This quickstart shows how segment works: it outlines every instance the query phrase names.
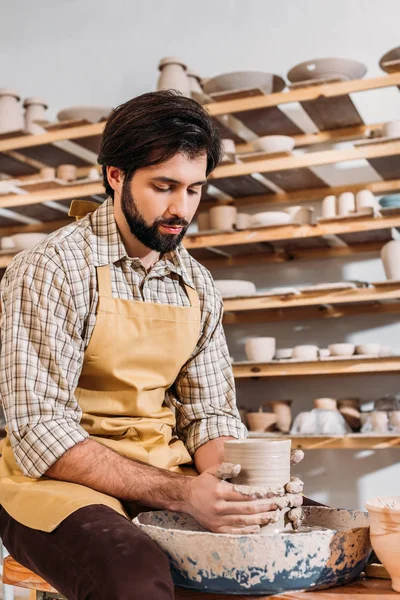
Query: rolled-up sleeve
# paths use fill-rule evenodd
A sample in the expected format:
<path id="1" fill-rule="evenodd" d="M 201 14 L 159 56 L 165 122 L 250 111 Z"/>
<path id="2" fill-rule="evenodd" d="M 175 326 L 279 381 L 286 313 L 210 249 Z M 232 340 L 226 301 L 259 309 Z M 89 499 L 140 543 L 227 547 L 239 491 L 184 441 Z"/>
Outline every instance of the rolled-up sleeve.
<path id="1" fill-rule="evenodd" d="M 74 394 L 83 364 L 84 343 L 81 334 L 82 325 L 77 313 L 67 277 L 61 267 L 52 259 L 40 253 L 29 253 L 29 259 L 17 261 L 8 268 L 0 287 L 2 311 L 0 370 L 0 394 L 6 417 L 10 440 L 16 461 L 24 474 L 38 479 L 69 449 L 89 436 L 80 425 L 81 411 Z"/>
<path id="2" fill-rule="evenodd" d="M 209 310 L 206 317 L 202 335 L 196 350 L 191 358 L 182 370 L 169 394 L 169 400 L 175 408 L 177 434 L 184 442 L 191 455 L 195 453 L 198 448 L 207 442 L 218 437 L 229 436 L 236 438 L 247 438 L 247 430 L 241 421 L 236 405 L 236 396 L 234 380 L 229 353 L 222 324 L 223 305 L 217 290 L 213 289 L 214 304 Z"/>

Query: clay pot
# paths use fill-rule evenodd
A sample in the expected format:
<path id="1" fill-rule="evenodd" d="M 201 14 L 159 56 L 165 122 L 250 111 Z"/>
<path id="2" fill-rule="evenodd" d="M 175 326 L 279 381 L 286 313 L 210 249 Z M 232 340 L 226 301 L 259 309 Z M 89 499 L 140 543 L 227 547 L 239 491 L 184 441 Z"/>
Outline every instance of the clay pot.
<path id="1" fill-rule="evenodd" d="M 229 481 L 234 484 L 254 486 L 275 489 L 280 488 L 290 481 L 290 464 L 291 440 L 286 440 L 282 439 L 272 440 L 247 439 L 245 440 L 230 440 L 224 443 L 224 462 L 236 464 L 240 464 L 242 468 L 240 474 L 235 478 Z"/>
<path id="2" fill-rule="evenodd" d="M 370 536 L 372 547 L 379 559 L 390 575 L 392 582 L 393 591 L 400 592 L 400 567 L 399 563 L 400 547 L 400 497 L 393 497 L 391 498 L 377 498 L 366 503 L 366 507 L 369 513 L 370 521 Z"/>
<path id="3" fill-rule="evenodd" d="M 329 398 L 319 398 L 314 400 L 313 405 L 314 403 L 314 408 L 318 409 L 327 410 L 337 410 L 337 402 L 335 399 Z"/>
<path id="4" fill-rule="evenodd" d="M 335 218 L 337 214 L 337 200 L 336 196 L 332 195 L 328 195 L 323 199 L 322 204 L 322 217 L 325 218 Z"/>
<path id="5" fill-rule="evenodd" d="M 387 279 L 400 279 L 400 240 L 391 240 L 382 247 L 381 254 L 381 258 L 383 262 L 385 272 Z"/>
<path id="6" fill-rule="evenodd" d="M 25 120 L 25 130 L 32 134 L 42 133 L 40 123 L 47 122 L 46 115 L 45 113 L 48 107 L 45 101 L 40 98 L 33 97 L 25 99 L 23 106 L 25 109 L 24 122 Z"/>
<path id="7" fill-rule="evenodd" d="M 370 416 L 371 421 L 371 425 L 374 432 L 379 433 L 387 433 L 388 429 L 389 418 L 388 417 L 388 413 L 384 411 L 373 411 Z"/>
<path id="8" fill-rule="evenodd" d="M 293 358 L 309 361 L 309 360 L 313 361 L 318 359 L 318 347 L 313 345 L 298 345 L 293 348 Z"/>
<path id="9" fill-rule="evenodd" d="M 355 345 L 350 343 L 333 343 L 335 344 L 330 344 L 328 347 L 331 356 L 337 356 L 348 357 L 353 355 L 355 350 Z"/>
<path id="10" fill-rule="evenodd" d="M 160 90 L 166 90 L 173 89 L 179 91 L 183 95 L 187 97 L 191 95 L 190 90 L 189 79 L 187 75 L 186 66 L 181 59 L 174 57 L 166 57 L 161 60 L 159 66 L 161 73 L 158 80 L 157 89 Z"/>
<path id="11" fill-rule="evenodd" d="M 206 212 L 202 212 L 197 214 L 197 218 L 196 216 L 198 229 L 200 231 L 206 231 L 210 229 L 210 225 L 209 214 L 207 210 Z"/>
<path id="12" fill-rule="evenodd" d="M 258 362 L 267 362 L 271 361 L 274 357 L 276 349 L 276 339 L 271 337 L 252 337 L 246 339 L 245 344 L 245 349 L 246 355 L 249 361 Z"/>
<path id="13" fill-rule="evenodd" d="M 241 230 L 245 230 L 249 228 L 250 224 L 250 215 L 246 213 L 239 213 L 237 214 L 236 223 L 236 229 Z"/>
<path id="14" fill-rule="evenodd" d="M 24 120 L 21 106 L 19 102 L 20 100 L 18 93 L 11 89 L 1 88 L 0 91 L 0 134 L 16 131 L 24 129 Z"/>
<path id="15" fill-rule="evenodd" d="M 267 412 L 263 411 L 264 406 L 260 406 L 259 410 L 257 412 L 253 412 L 249 411 L 247 414 L 247 418 L 249 429 L 252 431 L 264 432 L 276 430 L 277 419 L 277 415 L 275 413 Z"/>
<path id="16" fill-rule="evenodd" d="M 396 433 L 400 433 L 400 411 L 391 411 L 389 414 L 389 420 L 390 430 Z"/>
<path id="17" fill-rule="evenodd" d="M 277 417 L 277 426 L 280 431 L 284 433 L 288 433 L 289 432 L 292 420 L 292 413 L 291 408 L 292 400 L 277 400 L 273 401 L 269 401 L 268 404 L 272 411 Z"/>
<path id="18" fill-rule="evenodd" d="M 55 168 L 51 167 L 42 167 L 44 168 L 40 169 L 40 177 L 43 179 L 54 179 L 55 177 L 56 172 Z"/>
<path id="19" fill-rule="evenodd" d="M 77 175 L 77 169 L 75 165 L 65 164 L 58 166 L 57 169 L 57 178 L 66 181 L 73 181 L 76 179 Z"/>
<path id="20" fill-rule="evenodd" d="M 215 206 L 210 209 L 209 214 L 210 224 L 210 228 L 222 231 L 232 230 L 236 222 L 237 214 L 237 210 L 235 206 L 229 205 L 223 205 L 221 206 Z"/>
<path id="21" fill-rule="evenodd" d="M 339 215 L 344 216 L 349 214 L 355 211 L 355 195 L 351 192 L 345 192 L 339 195 L 338 202 L 338 211 Z"/>

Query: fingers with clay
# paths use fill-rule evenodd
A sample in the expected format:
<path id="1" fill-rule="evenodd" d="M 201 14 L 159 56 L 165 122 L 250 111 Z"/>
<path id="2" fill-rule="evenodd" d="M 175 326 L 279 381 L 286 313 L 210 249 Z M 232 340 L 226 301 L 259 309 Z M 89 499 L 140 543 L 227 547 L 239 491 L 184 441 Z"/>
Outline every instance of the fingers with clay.
<path id="1" fill-rule="evenodd" d="M 218 468 L 215 474 L 216 477 L 222 480 L 228 480 L 238 476 L 241 470 L 241 464 L 236 464 L 224 462 L 223 461 Z"/>
<path id="2" fill-rule="evenodd" d="M 287 493 L 292 494 L 300 494 L 302 493 L 304 488 L 304 484 L 299 478 L 295 477 L 292 476 L 290 482 L 286 484 L 285 489 Z"/>
<path id="3" fill-rule="evenodd" d="M 291 466 L 298 464 L 302 461 L 304 457 L 304 453 L 303 451 L 299 449 L 296 449 L 291 451 Z"/>

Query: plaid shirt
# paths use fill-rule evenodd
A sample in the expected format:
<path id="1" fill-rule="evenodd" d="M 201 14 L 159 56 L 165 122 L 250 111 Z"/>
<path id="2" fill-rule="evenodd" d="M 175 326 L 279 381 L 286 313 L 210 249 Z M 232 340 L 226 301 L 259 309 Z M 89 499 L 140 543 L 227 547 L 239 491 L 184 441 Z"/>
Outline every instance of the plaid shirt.
<path id="1" fill-rule="evenodd" d="M 235 401 L 235 389 L 230 360 L 222 325 L 222 301 L 209 272 L 182 247 L 166 255 L 147 274 L 139 259 L 128 257 L 115 221 L 112 201 L 109 197 L 94 213 L 55 232 L 34 248 L 18 254 L 10 264 L 0 285 L 2 312 L 0 368 L 0 394 L 6 417 L 10 439 L 16 460 L 24 474 L 36 478 L 42 476 L 52 464 L 70 448 L 87 438 L 88 434 L 80 425 L 82 412 L 74 395 L 82 368 L 84 353 L 94 329 L 98 298 L 95 266 L 110 264 L 113 296 L 124 299 L 184 306 L 190 305 L 182 281 L 196 289 L 199 295 L 201 310 L 201 331 L 197 346 L 189 360 L 182 369 L 173 387 L 167 392 L 166 401 L 175 408 L 177 433 L 192 455 L 203 443 L 221 436 L 246 437 L 247 433 L 240 420 Z"/>

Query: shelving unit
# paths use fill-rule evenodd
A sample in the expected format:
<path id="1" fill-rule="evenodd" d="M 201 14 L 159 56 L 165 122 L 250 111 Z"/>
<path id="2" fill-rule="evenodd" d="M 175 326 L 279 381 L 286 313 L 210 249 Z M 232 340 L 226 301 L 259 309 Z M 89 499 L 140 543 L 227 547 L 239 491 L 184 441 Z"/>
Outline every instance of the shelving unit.
<path id="1" fill-rule="evenodd" d="M 400 436 L 387 434 L 352 434 L 332 436 L 320 435 L 291 435 L 276 433 L 249 432 L 249 437 L 261 439 L 288 438 L 292 440 L 292 447 L 305 450 L 340 449 L 357 450 L 368 449 L 372 449 L 376 450 L 381 449 L 396 448 L 400 447 Z"/>

